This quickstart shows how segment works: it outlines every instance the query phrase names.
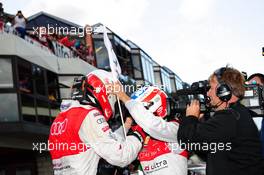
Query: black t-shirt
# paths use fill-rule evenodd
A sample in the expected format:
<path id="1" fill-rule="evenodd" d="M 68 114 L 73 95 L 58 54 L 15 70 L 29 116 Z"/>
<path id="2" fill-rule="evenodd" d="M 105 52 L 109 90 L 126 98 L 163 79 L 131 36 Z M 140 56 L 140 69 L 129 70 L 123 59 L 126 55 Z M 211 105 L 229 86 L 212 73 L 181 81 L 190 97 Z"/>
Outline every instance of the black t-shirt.
<path id="1" fill-rule="evenodd" d="M 207 175 L 262 175 L 261 166 L 261 145 L 257 128 L 250 114 L 248 109 L 239 103 L 235 103 L 228 109 L 215 112 L 215 114 L 205 122 L 199 122 L 196 117 L 188 116 L 189 117 L 184 117 L 178 131 L 178 137 L 179 141 L 189 144 L 196 143 L 203 145 L 202 149 L 207 152 Z"/>

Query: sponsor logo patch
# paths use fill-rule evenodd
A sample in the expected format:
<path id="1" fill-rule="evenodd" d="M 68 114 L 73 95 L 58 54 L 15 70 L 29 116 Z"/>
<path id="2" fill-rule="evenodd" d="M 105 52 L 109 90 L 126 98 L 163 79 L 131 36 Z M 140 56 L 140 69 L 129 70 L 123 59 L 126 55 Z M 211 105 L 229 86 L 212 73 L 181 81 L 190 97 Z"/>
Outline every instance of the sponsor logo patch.
<path id="1" fill-rule="evenodd" d="M 107 121 L 103 118 L 99 118 L 98 120 L 97 118 L 97 123 L 100 124 L 104 123 L 105 122 Z"/>
<path id="2" fill-rule="evenodd" d="M 105 132 L 109 130 L 111 128 L 108 126 L 106 126 L 102 128 L 102 131 Z"/>
<path id="3" fill-rule="evenodd" d="M 144 166 L 143 170 L 147 173 L 149 173 L 160 170 L 160 169 L 167 168 L 168 166 L 168 164 L 166 160 L 162 160 L 158 162 L 154 162 L 153 164 Z"/>

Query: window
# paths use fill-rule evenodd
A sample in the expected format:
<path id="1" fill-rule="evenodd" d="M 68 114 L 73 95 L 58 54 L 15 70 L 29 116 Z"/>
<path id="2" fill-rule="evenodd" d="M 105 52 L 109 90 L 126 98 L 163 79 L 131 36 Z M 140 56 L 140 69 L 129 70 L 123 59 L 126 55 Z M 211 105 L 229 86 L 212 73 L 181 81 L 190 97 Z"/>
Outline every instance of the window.
<path id="1" fill-rule="evenodd" d="M 13 81 L 12 70 L 12 66 L 11 59 L 2 59 L 1 57 L 0 62 L 0 88 L 13 88 Z"/>
<path id="2" fill-rule="evenodd" d="M 163 88 L 167 93 L 171 93 L 172 92 L 172 88 L 171 87 L 169 75 L 165 70 L 161 69 L 162 82 Z"/>
<path id="3" fill-rule="evenodd" d="M 37 99 L 37 114 L 40 115 L 45 116 L 49 116 L 50 115 L 49 112 L 49 103 L 46 101 Z"/>
<path id="4" fill-rule="evenodd" d="M 176 91 L 176 85 L 174 77 L 171 77 L 170 80 L 171 85 L 172 89 L 172 93 L 175 93 Z"/>
<path id="5" fill-rule="evenodd" d="M 47 72 L 43 71 L 45 70 L 36 65 L 33 65 L 32 68 L 32 73 L 34 77 L 36 86 L 36 90 L 37 94 L 45 96 L 47 96 L 46 91 L 46 84 L 44 76 L 44 74 Z"/>
<path id="6" fill-rule="evenodd" d="M 145 81 L 146 80 L 148 80 L 148 76 L 147 72 L 146 63 L 144 62 L 146 62 L 144 57 L 141 57 L 142 65 L 143 73 Z"/>
<path id="7" fill-rule="evenodd" d="M 131 59 L 131 55 L 129 46 L 123 41 L 117 37 L 115 36 L 114 35 L 113 45 L 114 51 L 117 57 L 122 71 L 122 75 L 133 77 L 133 71 Z"/>
<path id="8" fill-rule="evenodd" d="M 154 73 L 153 65 L 150 61 L 151 64 L 149 64 L 149 68 L 150 72 L 149 70 L 150 76 L 150 82 L 153 84 L 155 84 Z"/>
<path id="9" fill-rule="evenodd" d="M 49 98 L 50 102 L 54 102 L 58 101 L 59 97 L 58 86 L 59 88 L 58 84 L 57 75 L 55 73 L 48 71 L 47 70 L 47 75 L 48 91 L 48 100 Z"/>
<path id="10" fill-rule="evenodd" d="M 142 67 L 143 67 L 144 79 L 152 84 L 155 84 L 154 73 L 153 67 L 153 63 L 151 59 L 146 55 L 142 53 L 141 55 Z"/>
<path id="11" fill-rule="evenodd" d="M 1 105 L 0 120 L 2 122 L 8 122 L 17 121 L 19 120 L 18 115 L 19 117 L 18 110 L 18 105 L 17 98 L 17 94 L 11 93 L 1 93 L 0 98 L 0 107 Z"/>
<path id="12" fill-rule="evenodd" d="M 26 94 L 22 93 L 21 96 L 21 101 L 22 105 L 21 108 L 22 116 L 24 121 L 35 122 L 36 122 L 36 112 L 35 108 L 34 97 L 31 95 Z"/>
<path id="13" fill-rule="evenodd" d="M 142 72 L 136 69 L 134 69 L 134 74 L 135 78 L 143 79 L 142 78 Z"/>
<path id="14" fill-rule="evenodd" d="M 18 87 L 20 92 L 26 94 L 33 94 L 33 81 L 32 72 L 31 63 L 24 61 L 19 59 L 18 62 L 18 72 L 19 78 Z"/>
<path id="15" fill-rule="evenodd" d="M 132 60 L 134 68 L 138 69 L 136 70 L 141 70 L 141 64 L 139 55 L 137 55 L 133 54 L 132 56 Z"/>
<path id="16" fill-rule="evenodd" d="M 108 53 L 103 41 L 104 40 L 95 40 L 94 42 L 95 52 L 96 56 L 97 68 L 106 69 L 110 69 L 108 55 Z"/>
<path id="17" fill-rule="evenodd" d="M 61 99 L 70 99 L 71 97 L 71 89 L 69 88 L 60 88 L 60 91 Z"/>
<path id="18" fill-rule="evenodd" d="M 138 54 L 132 54 L 131 57 L 133 66 L 134 76 L 135 79 L 143 79 L 142 69 L 140 55 Z"/>
<path id="19" fill-rule="evenodd" d="M 59 109 L 59 102 L 60 98 L 59 91 L 58 79 L 57 74 L 43 68 L 35 64 L 29 62 L 22 59 L 18 59 L 18 72 L 19 78 L 18 76 L 19 81 L 18 83 L 20 99 L 21 99 L 21 107 L 22 120 L 28 122 L 37 122 L 46 125 L 50 125 L 51 118 L 51 114 L 55 114 Z"/>
<path id="20" fill-rule="evenodd" d="M 175 75 L 176 85 L 177 90 L 182 89 L 183 89 L 183 84 L 181 80 L 177 77 Z"/>
<path id="21" fill-rule="evenodd" d="M 61 99 L 70 99 L 71 97 L 71 91 L 70 87 L 72 86 L 74 79 L 75 78 L 80 77 L 77 75 L 75 76 L 59 76 L 60 91 Z"/>
<path id="22" fill-rule="evenodd" d="M 155 77 L 155 81 L 156 85 L 160 86 L 162 84 L 161 80 L 160 71 L 155 71 L 154 73 Z"/>

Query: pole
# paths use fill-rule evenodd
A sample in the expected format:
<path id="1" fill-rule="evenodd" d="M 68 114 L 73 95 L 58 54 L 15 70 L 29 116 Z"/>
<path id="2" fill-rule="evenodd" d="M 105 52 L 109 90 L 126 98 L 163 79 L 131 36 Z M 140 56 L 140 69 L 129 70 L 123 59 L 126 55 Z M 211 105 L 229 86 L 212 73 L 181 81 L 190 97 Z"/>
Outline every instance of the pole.
<path id="1" fill-rule="evenodd" d="M 124 123 L 123 115 L 121 107 L 119 98 L 117 97 L 116 97 L 118 102 L 118 106 L 120 114 L 122 125 L 123 127 L 124 137 L 126 141 L 126 131 Z"/>

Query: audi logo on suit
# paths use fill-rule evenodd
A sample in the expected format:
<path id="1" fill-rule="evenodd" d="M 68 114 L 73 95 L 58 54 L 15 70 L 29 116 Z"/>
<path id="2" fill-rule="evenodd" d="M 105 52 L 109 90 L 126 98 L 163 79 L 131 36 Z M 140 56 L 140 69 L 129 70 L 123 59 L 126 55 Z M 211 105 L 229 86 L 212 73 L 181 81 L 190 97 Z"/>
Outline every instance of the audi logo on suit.
<path id="1" fill-rule="evenodd" d="M 51 127 L 50 132 L 51 135 L 59 135 L 65 132 L 66 128 L 67 128 L 68 120 L 69 119 L 66 119 L 61 122 L 54 122 Z"/>

